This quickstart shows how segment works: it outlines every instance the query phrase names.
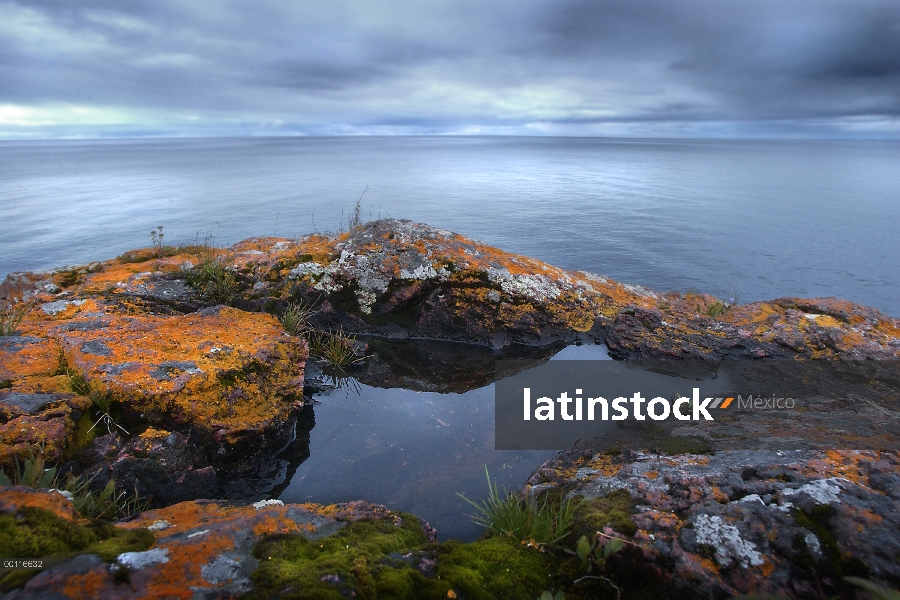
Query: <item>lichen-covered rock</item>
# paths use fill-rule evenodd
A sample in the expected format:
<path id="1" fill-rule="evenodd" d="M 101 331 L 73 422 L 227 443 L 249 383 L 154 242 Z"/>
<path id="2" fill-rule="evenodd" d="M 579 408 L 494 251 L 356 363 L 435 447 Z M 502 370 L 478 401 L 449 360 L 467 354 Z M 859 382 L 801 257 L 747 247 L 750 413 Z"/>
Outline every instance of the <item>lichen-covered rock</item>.
<path id="1" fill-rule="evenodd" d="M 588 502 L 625 493 L 629 499 L 630 528 L 614 527 L 642 551 L 648 576 L 663 577 L 672 591 L 699 597 L 725 597 L 739 593 L 782 593 L 809 598 L 824 590 L 829 594 L 848 594 L 844 576 L 857 576 L 897 586 L 900 581 L 900 540 L 895 533 L 900 530 L 900 457 L 897 453 L 850 451 L 721 451 L 712 456 L 688 454 L 674 456 L 627 451 L 609 454 L 572 450 L 544 464 L 531 478 L 526 488 L 535 491 L 561 487 Z M 617 525 L 615 518 L 595 526 Z"/>
<path id="2" fill-rule="evenodd" d="M 500 347 L 511 342 L 541 344 L 556 340 L 573 340 L 591 330 L 600 315 L 615 314 L 618 305 L 649 303 L 647 292 L 588 274 L 569 272 L 526 257 L 513 255 L 450 232 L 408 221 L 384 220 L 366 224 L 335 237 L 311 236 L 292 242 L 264 239 L 250 240 L 234 247 L 235 266 L 257 282 L 242 294 L 243 301 L 259 307 L 300 297 L 317 302 L 320 311 L 314 317 L 319 324 L 362 332 L 471 341 Z"/>
<path id="3" fill-rule="evenodd" d="M 782 299 L 734 308 L 708 295 L 655 292 L 639 286 L 621 284 L 596 274 L 565 271 L 534 259 L 510 254 L 441 229 L 405 221 L 383 219 L 335 236 L 312 235 L 295 241 L 256 237 L 230 249 L 235 270 L 245 282 L 237 302 L 250 308 L 271 310 L 297 299 L 316 303 L 318 311 L 312 319 L 322 327 L 340 327 L 353 332 L 472 341 L 497 347 L 511 343 L 542 344 L 588 338 L 606 342 L 612 352 L 622 358 L 764 358 L 799 357 L 900 358 L 900 321 L 869 308 L 836 299 Z"/>
<path id="4" fill-rule="evenodd" d="M 145 513 L 135 520 L 103 528 L 102 540 L 92 537 L 87 522 L 77 516 L 68 500 L 56 492 L 0 488 L 0 519 L 20 519 L 19 532 L 50 545 L 45 527 L 28 516 L 37 509 L 65 533 L 65 546 L 59 546 L 61 555 L 76 559 L 46 572 L 17 573 L 0 581 L 9 599 L 43 598 L 125 598 L 132 599 L 181 598 L 285 597 L 304 598 L 378 597 L 404 599 L 433 598 L 535 598 L 549 582 L 557 558 L 508 538 L 493 538 L 466 545 L 453 541 L 439 545 L 429 540 L 430 531 L 416 517 L 360 501 L 326 506 L 312 504 L 286 505 L 277 500 L 261 501 L 249 506 L 231 507 L 211 502 L 188 502 Z M 0 553 L 10 552 L 13 543 L 0 528 Z M 17 557 L 26 558 L 41 552 L 16 547 Z"/>
<path id="5" fill-rule="evenodd" d="M 38 573 L 17 573 L 18 578 L 3 579 L 2 584 L 24 586 L 9 593 L 5 598 L 219 598 L 232 597 L 252 590 L 251 576 L 260 563 L 253 550 L 260 539 L 273 534 L 284 535 L 297 534 L 308 540 L 320 540 L 333 535 L 350 523 L 362 520 L 387 522 L 392 527 L 400 527 L 404 517 L 383 507 L 362 502 L 327 506 L 313 505 L 284 505 L 279 501 L 260 502 L 252 506 L 230 507 L 210 502 L 186 502 L 164 509 L 147 512 L 129 522 L 97 528 L 78 516 L 69 500 L 59 493 L 23 488 L 0 488 L 0 519 L 18 520 L 19 535 L 33 541 L 33 550 L 7 535 L 14 533 L 0 526 L 0 555 L 21 558 L 42 558 L 52 546 L 58 555 L 73 557 L 83 556 L 86 560 Z M 46 526 L 52 520 L 63 541 L 42 538 L 54 535 Z"/>
<path id="6" fill-rule="evenodd" d="M 145 551 L 153 544 L 153 536 L 147 530 L 137 528 L 129 530 L 114 527 L 107 523 L 82 518 L 76 511 L 71 500 L 56 490 L 37 490 L 25 487 L 0 487 L 0 557 L 23 559 L 55 559 L 58 564 L 46 572 L 46 576 L 61 572 L 64 576 L 86 571 L 92 565 L 113 561 L 122 553 Z M 0 592 L 6 592 L 25 585 L 39 571 L 5 569 L 0 575 Z M 65 594 L 64 590 L 56 590 L 57 594 Z M 44 598 L 55 597 L 45 593 Z"/>
<path id="7" fill-rule="evenodd" d="M 251 474 L 291 439 L 297 411 L 303 404 L 303 374 L 308 351 L 304 340 L 287 335 L 274 317 L 217 305 L 190 313 L 156 314 L 145 312 L 120 298 L 94 295 L 96 282 L 88 277 L 76 297 L 68 290 L 63 299 L 51 299 L 40 285 L 29 297 L 34 306 L 17 329 L 17 336 L 0 338 L 0 464 L 10 465 L 14 457 L 23 458 L 41 448 L 49 462 L 73 457 L 90 443 L 91 436 L 115 431 L 128 439 L 152 427 L 190 436 L 204 463 L 197 468 L 212 466 L 231 475 Z M 103 266 L 94 268 L 90 276 L 104 275 Z"/>

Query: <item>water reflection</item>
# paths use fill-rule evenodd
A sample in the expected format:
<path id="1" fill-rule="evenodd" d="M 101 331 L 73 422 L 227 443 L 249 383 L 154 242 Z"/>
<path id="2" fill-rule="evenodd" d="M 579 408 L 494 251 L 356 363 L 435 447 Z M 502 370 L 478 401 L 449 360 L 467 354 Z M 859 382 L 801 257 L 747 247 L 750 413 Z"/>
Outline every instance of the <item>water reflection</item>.
<path id="1" fill-rule="evenodd" d="M 456 494 L 461 493 L 476 500 L 486 496 L 485 464 L 502 487 L 518 488 L 541 462 L 554 455 L 555 451 L 494 451 L 494 361 L 499 354 L 485 348 L 445 342 L 387 342 L 370 340 L 370 350 L 374 357 L 352 380 L 343 379 L 336 390 L 315 395 L 317 403 L 303 410 L 315 413 L 315 428 L 310 431 L 310 456 L 289 476 L 280 498 L 286 502 L 310 502 L 329 503 L 363 499 L 419 515 L 437 529 L 440 539 L 474 540 L 482 531 L 466 516 L 472 508 Z M 554 357 L 586 360 L 607 358 L 603 346 L 571 346 L 567 348 L 507 348 L 502 354 L 502 358 L 528 358 L 536 365 Z"/>

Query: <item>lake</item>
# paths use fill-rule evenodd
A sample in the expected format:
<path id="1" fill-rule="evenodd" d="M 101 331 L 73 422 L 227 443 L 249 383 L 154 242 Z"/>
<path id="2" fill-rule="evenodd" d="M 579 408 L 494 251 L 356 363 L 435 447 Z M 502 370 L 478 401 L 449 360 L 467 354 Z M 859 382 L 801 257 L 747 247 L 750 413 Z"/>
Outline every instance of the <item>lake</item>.
<path id="1" fill-rule="evenodd" d="M 900 317 L 900 282 L 896 267 L 900 253 L 900 141 L 721 141 L 479 137 L 334 137 L 330 138 L 275 138 L 0 142 L 0 277 L 11 271 L 43 269 L 110 258 L 135 247 L 150 246 L 149 230 L 163 224 L 166 243 L 182 243 L 212 235 L 219 246 L 257 235 L 293 236 L 341 229 L 361 195 L 362 219 L 406 218 L 444 228 L 509 251 L 529 255 L 564 268 L 589 271 L 665 291 L 695 289 L 744 302 L 788 295 L 844 297 Z"/>

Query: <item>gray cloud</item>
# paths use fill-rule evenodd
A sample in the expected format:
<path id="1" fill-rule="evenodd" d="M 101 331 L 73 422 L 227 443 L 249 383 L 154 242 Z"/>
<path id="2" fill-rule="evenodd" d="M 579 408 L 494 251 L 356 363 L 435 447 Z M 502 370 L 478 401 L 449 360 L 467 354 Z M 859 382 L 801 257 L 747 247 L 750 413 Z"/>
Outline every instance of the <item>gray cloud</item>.
<path id="1" fill-rule="evenodd" d="M 652 134 L 656 132 L 764 131 L 846 132 L 861 124 L 869 134 L 900 133 L 900 5 L 894 0 L 681 0 L 524 0 L 512 2 L 373 0 L 363 3 L 338 0 L 315 2 L 112 1 L 14 0 L 0 4 L 0 106 L 0 134 L 13 135 L 35 132 L 223 132 L 264 126 L 272 132 L 446 132 L 465 131 Z"/>

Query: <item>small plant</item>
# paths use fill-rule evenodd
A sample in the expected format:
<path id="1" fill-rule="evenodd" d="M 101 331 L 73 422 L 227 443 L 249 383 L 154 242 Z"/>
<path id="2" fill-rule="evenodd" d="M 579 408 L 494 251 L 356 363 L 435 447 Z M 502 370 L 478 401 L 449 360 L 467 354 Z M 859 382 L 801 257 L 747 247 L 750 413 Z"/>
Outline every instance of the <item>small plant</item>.
<path id="1" fill-rule="evenodd" d="M 4 472 L 0 470 L 0 486 L 14 485 L 31 487 L 37 489 L 56 489 L 71 500 L 78 511 L 87 517 L 110 519 L 131 517 L 148 509 L 150 498 L 142 502 L 136 489 L 131 497 L 125 492 L 117 493 L 115 481 L 111 479 L 101 491 L 97 492 L 90 489 L 91 480 L 69 473 L 64 480 L 60 479 L 57 467 L 46 468 L 42 448 L 36 455 L 32 452 L 22 465 L 16 458 L 12 481 Z"/>
<path id="2" fill-rule="evenodd" d="M 310 353 L 321 358 L 331 365 L 338 367 L 346 367 L 363 360 L 365 358 L 356 354 L 355 344 L 355 336 L 344 334 L 342 328 L 336 332 L 314 331 L 308 331 L 307 338 L 309 343 Z"/>
<path id="3" fill-rule="evenodd" d="M 569 535 L 573 521 L 575 505 L 566 498 L 560 498 L 559 502 L 550 502 L 549 495 L 545 495 L 541 501 L 529 495 L 523 498 L 516 494 L 504 489 L 503 494 L 499 492 L 496 482 L 491 480 L 486 466 L 485 470 L 489 491 L 487 499 L 477 503 L 461 494 L 457 494 L 475 508 L 477 513 L 470 517 L 477 523 L 486 528 L 490 535 L 505 535 L 530 544 L 555 544 Z"/>
<path id="4" fill-rule="evenodd" d="M 602 569 L 610 557 L 621 550 L 624 546 L 624 542 L 620 539 L 598 532 L 591 542 L 586 536 L 582 536 L 578 541 L 576 547 L 576 554 L 579 559 L 584 570 L 590 573 L 595 567 Z"/>
<path id="5" fill-rule="evenodd" d="M 163 230 L 163 226 L 159 225 L 156 230 L 151 230 L 150 233 L 153 247 L 156 254 L 157 258 L 161 258 L 163 251 L 163 241 L 164 235 Z"/>
<path id="6" fill-rule="evenodd" d="M 119 429 L 127 435 L 130 433 L 119 425 L 111 415 L 111 402 L 108 394 L 87 382 L 82 374 L 72 370 L 66 369 L 66 374 L 69 380 L 70 387 L 72 391 L 79 395 L 88 397 L 91 401 L 95 409 L 97 420 L 88 431 L 89 433 L 102 423 L 106 426 L 108 433 L 112 433 L 112 427 L 114 426 Z"/>
<path id="7" fill-rule="evenodd" d="M 356 202 L 354 209 L 352 213 L 348 218 L 348 228 L 352 230 L 356 227 L 362 224 L 361 213 L 361 201 L 364 195 L 369 189 L 368 185 Z"/>
<path id="8" fill-rule="evenodd" d="M 708 316 L 713 317 L 717 317 L 725 313 L 727 308 L 723 303 L 717 300 L 715 303 L 708 307 L 706 312 Z"/>
<path id="9" fill-rule="evenodd" d="M 730 282 L 726 294 L 728 307 L 732 308 L 738 305 L 739 301 L 739 293 L 740 288 L 735 289 Z"/>
<path id="10" fill-rule="evenodd" d="M 210 253 L 205 259 L 195 266 L 183 271 L 182 275 L 190 286 L 200 291 L 204 299 L 215 304 L 229 304 L 236 294 L 236 282 L 232 273 L 214 253 Z"/>
<path id="11" fill-rule="evenodd" d="M 17 304 L 9 303 L 0 310 L 0 336 L 14 336 L 18 327 L 31 307 L 29 303 L 19 303 Z"/>
<path id="12" fill-rule="evenodd" d="M 289 334 L 294 335 L 303 334 L 310 330 L 309 318 L 317 312 L 313 310 L 312 304 L 308 304 L 303 302 L 298 303 L 290 302 L 281 317 L 281 322 L 284 328 Z"/>

